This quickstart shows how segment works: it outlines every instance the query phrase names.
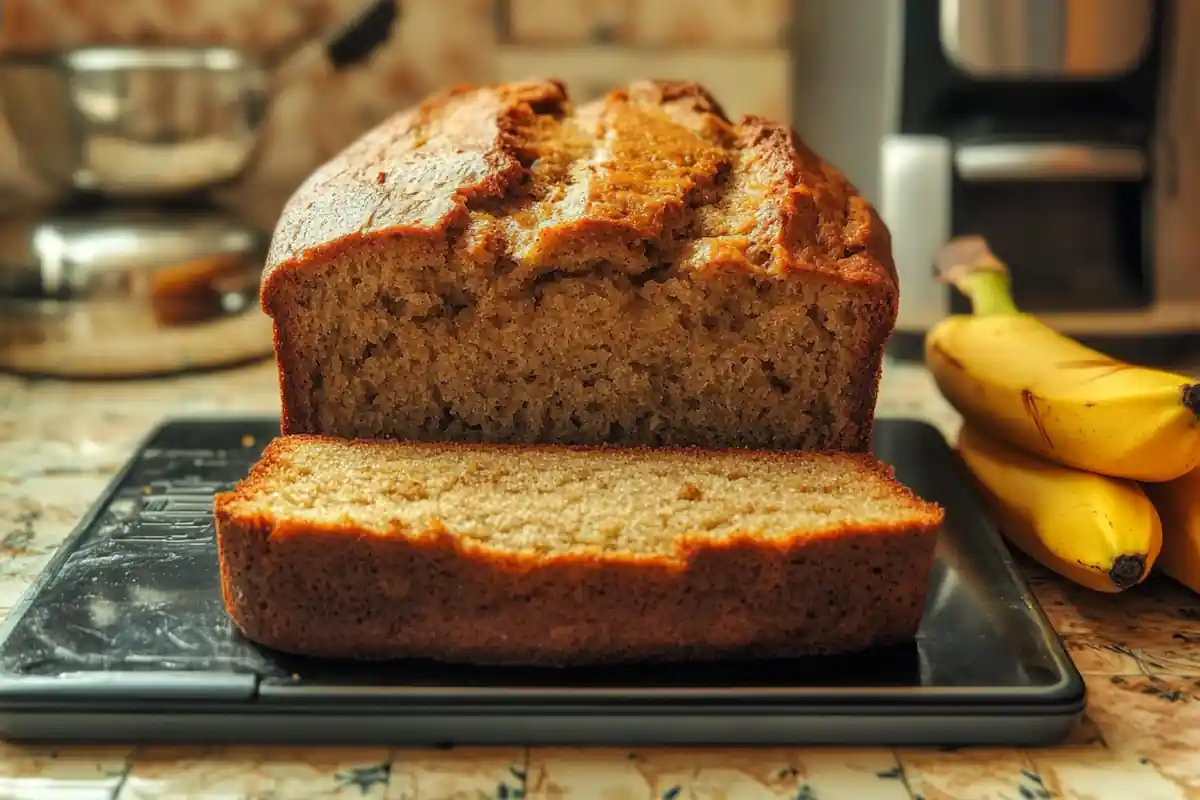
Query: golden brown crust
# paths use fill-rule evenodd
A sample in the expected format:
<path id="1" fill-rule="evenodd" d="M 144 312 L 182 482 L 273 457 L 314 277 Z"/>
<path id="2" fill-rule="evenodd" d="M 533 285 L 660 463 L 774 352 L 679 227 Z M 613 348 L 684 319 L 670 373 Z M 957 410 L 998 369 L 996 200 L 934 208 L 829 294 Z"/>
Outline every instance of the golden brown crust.
<path id="1" fill-rule="evenodd" d="M 491 664 L 559 665 L 727 657 L 788 657 L 820 652 L 841 652 L 913 638 L 921 618 L 942 511 L 896 483 L 897 496 L 911 510 L 913 520 L 905 525 L 855 526 L 767 541 L 748 534 L 720 542 L 681 538 L 674 557 L 609 554 L 522 555 L 464 543 L 447 530 L 373 532 L 349 524 L 305 525 L 242 509 L 240 502 L 255 495 L 266 476 L 279 469 L 281 448 L 303 445 L 308 436 L 274 441 L 236 491 L 219 495 L 215 507 L 223 595 L 230 617 L 251 640 L 283 651 L 311 655 L 360 658 L 418 657 Z M 867 456 L 855 456 L 864 469 L 891 477 L 890 470 Z M 813 458 L 814 454 L 746 454 L 747 458 Z M 437 449 L 454 445 L 405 445 Z"/>
<path id="2" fill-rule="evenodd" d="M 488 216 L 489 228 L 503 230 L 489 255 L 526 265 L 553 264 L 569 259 L 627 261 L 631 247 L 661 253 L 683 240 L 681 262 L 703 273 L 705 268 L 735 266 L 767 275 L 820 273 L 835 280 L 870 287 L 894 320 L 897 288 L 888 232 L 872 208 L 839 172 L 807 148 L 789 127 L 756 116 L 733 123 L 703 87 L 683 82 L 637 81 L 575 111 L 561 82 L 544 81 L 451 89 L 390 118 L 315 172 L 287 202 L 272 240 L 262 292 L 264 309 L 275 313 L 280 276 L 364 241 L 389 240 L 446 250 L 470 223 Z"/>

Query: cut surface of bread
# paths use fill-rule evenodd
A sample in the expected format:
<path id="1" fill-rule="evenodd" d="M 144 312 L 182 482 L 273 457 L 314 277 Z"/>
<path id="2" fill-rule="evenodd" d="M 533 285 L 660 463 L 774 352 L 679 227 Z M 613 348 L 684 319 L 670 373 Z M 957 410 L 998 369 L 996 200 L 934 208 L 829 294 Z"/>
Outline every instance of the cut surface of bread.
<path id="1" fill-rule="evenodd" d="M 804 145 L 788 126 L 754 116 L 732 121 L 703 87 L 681 82 L 639 81 L 576 109 L 560 82 L 543 81 L 450 89 L 382 123 L 314 173 L 288 202 L 274 231 L 262 291 L 263 306 L 273 319 L 285 433 L 438 441 L 659 445 L 863 451 L 869 445 L 884 343 L 893 327 L 899 296 L 888 231 L 874 211 L 841 174 Z"/>
<path id="2" fill-rule="evenodd" d="M 414 657 L 487 664 L 556 665 L 693 658 L 780 657 L 850 650 L 913 638 L 922 615 L 942 512 L 896 483 L 888 468 L 864 454 L 366 442 L 300 435 L 276 439 L 237 490 L 217 497 L 216 515 L 223 593 L 231 618 L 251 640 L 292 653 L 360 658 Z"/>

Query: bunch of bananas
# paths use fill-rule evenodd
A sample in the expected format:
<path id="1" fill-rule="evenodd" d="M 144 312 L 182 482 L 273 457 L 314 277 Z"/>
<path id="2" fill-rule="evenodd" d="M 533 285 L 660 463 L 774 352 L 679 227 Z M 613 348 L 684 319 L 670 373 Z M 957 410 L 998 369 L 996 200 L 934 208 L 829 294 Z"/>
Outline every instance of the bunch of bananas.
<path id="1" fill-rule="evenodd" d="M 1200 383 L 1179 374 L 1122 363 L 1061 334 L 1013 305 L 1008 272 L 979 237 L 962 237 L 945 246 L 936 259 L 943 278 L 971 301 L 972 313 L 947 317 L 928 332 L 925 343 L 925 361 L 940 391 L 965 419 L 957 447 L 992 509 L 1003 534 L 1014 545 L 1056 573 L 1097 591 L 1118 592 L 1140 583 L 1155 568 L 1200 593 Z"/>

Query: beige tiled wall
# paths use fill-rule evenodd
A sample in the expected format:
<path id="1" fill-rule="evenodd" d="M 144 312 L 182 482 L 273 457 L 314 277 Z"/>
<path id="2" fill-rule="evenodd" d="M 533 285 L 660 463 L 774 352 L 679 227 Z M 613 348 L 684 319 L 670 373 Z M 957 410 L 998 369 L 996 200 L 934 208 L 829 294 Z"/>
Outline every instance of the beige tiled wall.
<path id="1" fill-rule="evenodd" d="M 609 42 L 661 46 L 717 46 L 725 48 L 772 47 L 786 37 L 790 0 L 507 0 L 507 34 L 515 42 L 531 45 Z"/>
<path id="2" fill-rule="evenodd" d="M 402 0 L 403 15 L 394 35 L 366 64 L 335 75 L 319 67 L 301 75 L 273 100 L 262 155 L 234 192 L 243 196 L 279 195 L 368 127 L 395 110 L 446 84 L 512 77 L 529 70 L 553 74 L 589 93 L 598 79 L 592 66 L 577 66 L 559 55 L 591 52 L 603 40 L 615 81 L 630 71 L 679 70 L 679 64 L 714 64 L 712 80 L 729 88 L 714 87 L 735 113 L 787 114 L 788 61 L 778 44 L 786 29 L 788 0 Z M 3 0 L 0 21 L 0 52 L 35 51 L 82 44 L 146 43 L 231 45 L 264 56 L 280 50 L 312 30 L 328 30 L 354 14 L 364 0 Z M 23 169 L 7 126 L 0 124 L 0 199 L 6 207 L 42 195 L 36 180 Z"/>

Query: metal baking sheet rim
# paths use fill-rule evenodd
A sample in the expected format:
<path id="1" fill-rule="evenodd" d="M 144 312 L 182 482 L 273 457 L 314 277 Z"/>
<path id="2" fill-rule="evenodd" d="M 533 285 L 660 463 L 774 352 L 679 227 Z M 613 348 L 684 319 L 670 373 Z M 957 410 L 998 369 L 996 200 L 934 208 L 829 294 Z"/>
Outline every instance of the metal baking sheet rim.
<path id="1" fill-rule="evenodd" d="M 592 704 L 577 702 L 581 690 L 561 690 L 575 695 L 576 703 L 565 704 L 548 701 L 525 706 L 500 701 L 476 709 L 462 703 L 396 702 L 398 693 L 359 691 L 305 691 L 247 673 L 218 676 L 182 673 L 167 680 L 137 672 L 109 673 L 107 681 L 87 680 L 73 688 L 69 679 L 19 675 L 0 675 L 0 731 L 6 738 L 63 739 L 53 721 L 65 713 L 81 724 L 80 714 L 93 714 L 100 720 L 124 720 L 133 726 L 147 717 L 204 720 L 215 713 L 229 725 L 233 717 L 247 720 L 326 719 L 348 715 L 357 720 L 392 720 L 397 724 L 410 723 L 432 713 L 437 719 L 485 720 L 501 716 L 516 720 L 584 718 L 628 719 L 643 727 L 648 719 L 685 718 L 693 720 L 749 717 L 765 722 L 770 719 L 864 718 L 959 721 L 993 718 L 988 723 L 1023 720 L 1041 723 L 1023 736 L 994 738 L 989 735 L 974 735 L 957 723 L 936 726 L 953 736 L 967 736 L 971 741 L 1048 743 L 1064 736 L 1086 708 L 1086 689 L 1080 675 L 1056 636 L 1052 654 L 1059 663 L 1062 679 L 1050 687 L 969 688 L 959 691 L 936 687 L 909 691 L 903 702 L 878 702 L 885 688 L 831 689 L 826 694 L 841 694 L 848 702 L 822 703 L 810 689 L 791 692 L 792 696 L 807 693 L 806 702 L 789 703 L 787 693 L 759 696 L 762 703 L 743 700 L 724 708 L 684 698 L 676 702 L 613 703 L 622 690 L 611 690 Z M 139 440 L 130 455 L 0 625 L 0 642 L 6 639 L 33 605 L 34 600 L 71 553 L 78 539 L 85 535 L 145 451 L 163 429 L 179 423 L 237 421 L 264 423 L 278 422 L 275 416 L 225 413 L 164 417 Z M 1004 568 L 1027 594 L 1030 590 L 988 519 Z M 248 730 L 245 737 L 205 734 L 197 729 L 196 736 L 213 741 L 263 741 L 288 739 L 290 734 L 261 736 Z M 96 698 L 97 683 L 107 682 L 113 690 L 124 682 L 128 691 L 116 691 L 110 704 Z M 113 740 L 102 725 L 89 725 L 88 741 Z M 1035 602 L 1031 610 L 1040 628 L 1054 632 L 1042 609 Z M 935 428 L 920 420 L 890 418 L 889 422 L 923 427 L 941 437 Z M 872 737 L 834 736 L 829 743 L 865 743 Z M 712 743 L 762 743 L 760 737 L 714 739 Z M 152 685 L 175 684 L 173 689 L 156 697 Z M 370 700 L 394 701 L 381 708 L 363 707 Z M 795 741 L 820 744 L 826 738 L 803 736 Z M 876 702 L 854 702 L 854 695 L 874 696 Z M 360 694 L 360 704 L 346 704 L 347 694 Z M 1013 701 L 1022 694 L 1037 702 L 1028 705 Z M 295 741 L 316 741 L 304 732 L 297 732 Z M 421 735 L 418 740 L 437 744 L 437 735 Z M 949 468 L 964 470 L 953 451 L 947 448 L 955 461 Z M 939 739 L 919 735 L 910 741 L 932 742 Z M 587 741 L 587 737 L 569 736 L 570 741 Z M 990 693 L 995 702 L 979 702 Z M 959 488 L 972 490 L 964 480 Z"/>

